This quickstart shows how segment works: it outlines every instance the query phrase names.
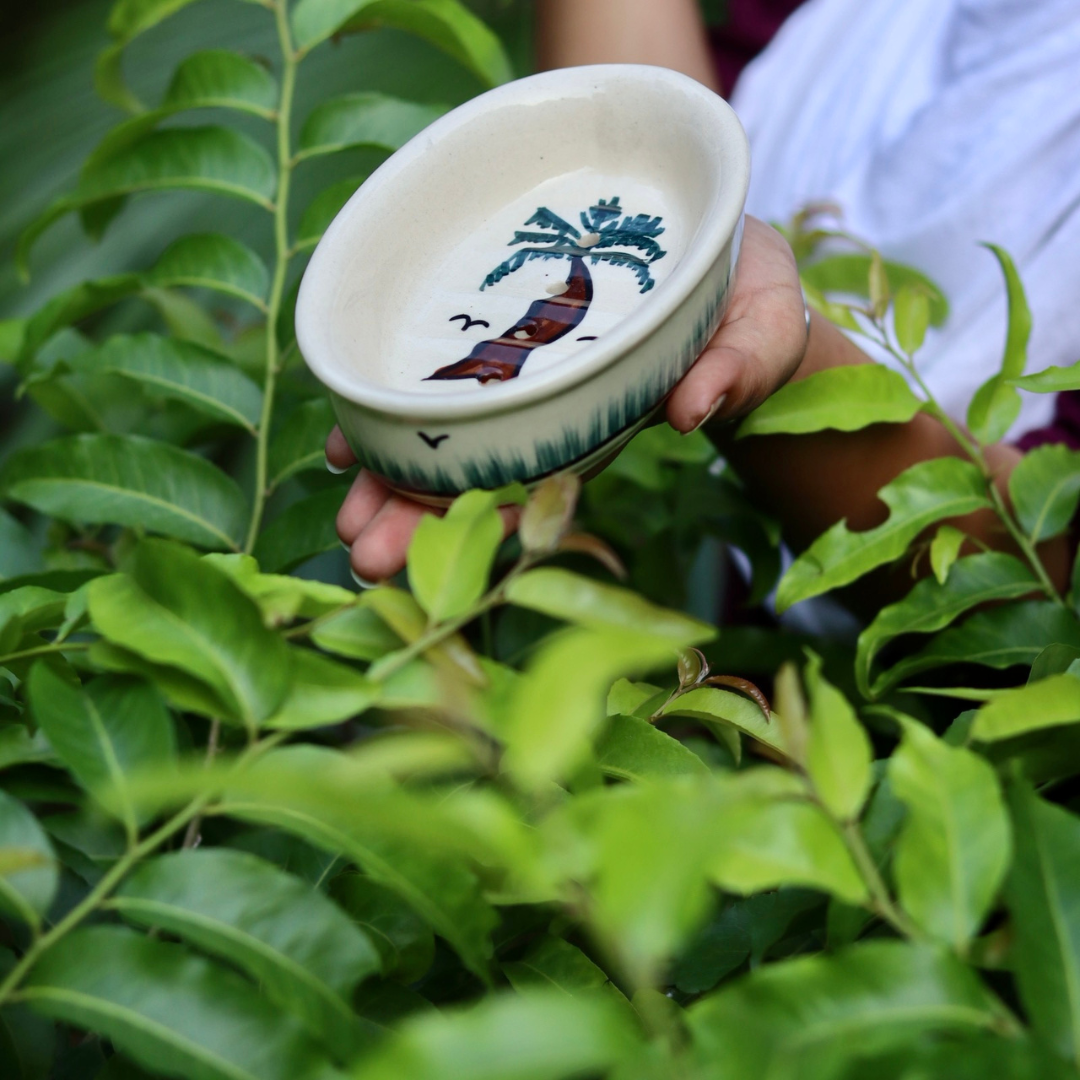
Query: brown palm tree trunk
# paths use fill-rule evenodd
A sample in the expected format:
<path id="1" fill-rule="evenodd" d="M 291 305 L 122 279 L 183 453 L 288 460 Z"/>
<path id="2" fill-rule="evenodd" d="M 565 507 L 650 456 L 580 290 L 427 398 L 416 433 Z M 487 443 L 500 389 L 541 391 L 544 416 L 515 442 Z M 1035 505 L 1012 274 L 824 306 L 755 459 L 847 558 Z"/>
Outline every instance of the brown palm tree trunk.
<path id="1" fill-rule="evenodd" d="M 533 302 L 525 316 L 497 338 L 478 343 L 466 358 L 439 369 L 425 381 L 475 378 L 482 383 L 494 380 L 503 381 L 516 377 L 533 350 L 562 338 L 582 322 L 593 298 L 593 285 L 590 273 L 583 258 L 576 255 L 572 257 L 570 274 L 565 283 L 566 289 L 560 294 Z"/>

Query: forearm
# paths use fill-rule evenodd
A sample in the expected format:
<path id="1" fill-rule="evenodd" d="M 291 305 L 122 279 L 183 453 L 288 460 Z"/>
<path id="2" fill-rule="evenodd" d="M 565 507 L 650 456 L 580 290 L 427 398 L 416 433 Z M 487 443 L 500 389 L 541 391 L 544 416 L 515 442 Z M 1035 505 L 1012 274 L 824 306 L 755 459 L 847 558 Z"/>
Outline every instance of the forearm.
<path id="1" fill-rule="evenodd" d="M 537 63 L 540 70 L 599 63 L 638 63 L 667 67 L 687 74 L 714 90 L 719 88 L 697 0 L 536 0 L 537 38 Z"/>
<path id="2" fill-rule="evenodd" d="M 806 435 L 755 437 L 735 441 L 731 428 L 714 428 L 711 433 L 754 497 L 780 521 L 788 543 L 800 551 L 838 520 L 845 519 L 852 530 L 865 530 L 883 523 L 889 511 L 877 497 L 878 490 L 915 463 L 942 456 L 965 456 L 963 451 L 940 421 L 921 413 L 907 424 L 879 424 L 854 432 L 825 431 Z M 815 315 L 806 356 L 793 378 L 800 379 L 828 367 L 873 361 L 825 318 Z M 1014 550 L 1012 542 L 997 516 L 990 512 L 980 512 L 955 523 L 980 542 L 995 549 Z M 1057 586 L 1066 588 L 1069 570 L 1071 539 L 1063 536 L 1040 546 L 1039 552 Z M 986 455 L 999 490 L 1007 497 L 1007 478 L 1023 454 L 1013 446 L 999 444 L 987 448 Z"/>

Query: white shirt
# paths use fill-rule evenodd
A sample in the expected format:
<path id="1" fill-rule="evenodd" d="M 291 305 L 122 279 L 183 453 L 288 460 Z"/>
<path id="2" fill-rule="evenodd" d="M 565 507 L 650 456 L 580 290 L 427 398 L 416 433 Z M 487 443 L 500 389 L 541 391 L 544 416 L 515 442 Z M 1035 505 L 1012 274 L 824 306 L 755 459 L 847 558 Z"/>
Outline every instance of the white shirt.
<path id="1" fill-rule="evenodd" d="M 811 0 L 792 15 L 768 48 L 741 76 L 732 103 L 747 129 L 754 157 L 748 211 L 767 220 L 783 221 L 808 200 L 831 199 L 844 207 L 846 226 L 893 258 L 916 266 L 941 284 L 953 309 L 946 326 L 929 337 L 918 364 L 931 389 L 948 410 L 961 419 L 973 392 L 1000 364 L 1005 332 L 1005 289 L 996 260 L 977 242 L 992 241 L 1010 251 L 1019 268 L 1035 318 L 1028 371 L 1080 361 L 1080 0 Z M 1027 395 L 1012 437 L 1050 422 L 1052 395 Z"/>

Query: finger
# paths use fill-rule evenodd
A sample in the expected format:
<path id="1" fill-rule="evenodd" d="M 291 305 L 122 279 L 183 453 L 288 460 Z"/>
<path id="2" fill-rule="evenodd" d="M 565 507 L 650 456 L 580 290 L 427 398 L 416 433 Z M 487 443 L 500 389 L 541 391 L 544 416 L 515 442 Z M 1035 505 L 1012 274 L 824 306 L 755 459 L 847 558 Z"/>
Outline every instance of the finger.
<path id="1" fill-rule="evenodd" d="M 384 504 L 363 529 L 351 547 L 350 562 L 354 571 L 367 581 L 381 581 L 392 577 L 404 568 L 409 545 L 416 529 L 425 514 L 437 512 L 393 494 Z"/>
<path id="2" fill-rule="evenodd" d="M 376 582 L 393 576 L 406 566 L 408 548 L 416 529 L 424 515 L 433 513 L 441 515 L 444 511 L 421 505 L 392 494 L 371 519 L 352 544 L 350 552 L 350 563 L 354 571 L 365 581 Z M 504 538 L 516 530 L 520 521 L 521 507 L 508 506 L 498 509 L 502 520 Z"/>
<path id="3" fill-rule="evenodd" d="M 346 496 L 336 519 L 337 534 L 344 544 L 351 546 L 365 528 L 391 497 L 389 489 L 367 470 L 361 470 Z"/>
<path id="4" fill-rule="evenodd" d="M 509 536 L 517 530 L 519 526 L 523 507 L 513 505 L 498 508 L 503 525 L 503 535 L 504 539 Z"/>
<path id="5" fill-rule="evenodd" d="M 326 441 L 325 454 L 328 468 L 332 471 L 344 471 L 356 463 L 357 459 L 348 445 L 339 426 L 335 426 L 330 433 Z"/>
<path id="6" fill-rule="evenodd" d="M 746 366 L 746 358 L 736 350 L 723 345 L 716 345 L 706 349 L 671 394 L 666 407 L 667 420 L 678 432 L 689 433 L 700 427 L 720 411 L 724 407 Z"/>
<path id="7" fill-rule="evenodd" d="M 689 432 L 713 417 L 734 418 L 749 412 L 789 379 L 799 366 L 807 346 L 806 322 L 801 294 L 796 286 L 786 284 L 778 288 L 758 290 L 740 298 L 740 311 L 734 318 L 724 323 L 697 361 L 672 393 L 667 409 L 668 420 L 678 431 Z"/>

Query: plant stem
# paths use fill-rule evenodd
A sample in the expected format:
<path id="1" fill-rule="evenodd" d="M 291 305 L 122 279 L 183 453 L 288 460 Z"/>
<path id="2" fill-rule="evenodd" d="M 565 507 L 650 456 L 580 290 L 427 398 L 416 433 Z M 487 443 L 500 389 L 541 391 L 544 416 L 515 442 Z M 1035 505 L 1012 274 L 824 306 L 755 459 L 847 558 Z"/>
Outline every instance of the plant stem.
<path id="1" fill-rule="evenodd" d="M 89 649 L 92 643 L 86 642 L 49 644 L 0 657 L 0 667 L 12 661 L 67 651 L 84 651 Z"/>
<path id="2" fill-rule="evenodd" d="M 993 472 L 980 445 L 969 437 L 939 404 L 916 368 L 913 358 L 898 351 L 889 340 L 883 324 L 875 323 L 880 335 L 875 341 L 903 365 L 924 395 L 930 412 L 946 429 L 950 435 L 964 450 L 981 471 L 986 482 L 988 496 L 995 511 L 1038 579 L 1047 597 L 1062 607 L 1066 606 L 1031 543 L 1013 516 L 996 484 Z"/>
<path id="3" fill-rule="evenodd" d="M 266 361 L 263 390 L 263 403 L 257 438 L 255 485 L 252 512 L 244 552 L 251 553 L 259 533 L 267 497 L 268 479 L 268 452 L 276 383 L 280 362 L 277 326 L 281 310 L 291 252 L 288 234 L 289 193 L 293 164 L 291 150 L 291 119 L 298 59 L 292 43 L 288 19 L 288 0 L 276 0 L 273 7 L 282 59 L 282 81 L 276 122 L 278 183 L 274 206 L 275 263 L 267 309 L 266 338 Z"/>
<path id="4" fill-rule="evenodd" d="M 36 939 L 0 985 L 0 1006 L 2 1006 L 40 956 L 96 909 L 99 904 L 139 861 L 151 853 L 201 812 L 213 796 L 207 795 L 199 797 L 119 859 L 84 899 L 47 933 Z"/>
<path id="5" fill-rule="evenodd" d="M 511 582 L 534 566 L 537 561 L 536 557 L 526 553 L 498 585 L 478 601 L 474 607 L 463 614 L 434 627 L 403 649 L 386 657 L 386 663 L 376 662 L 369 674 L 378 681 L 383 681 L 399 671 L 428 650 L 435 647 L 474 620 L 505 602 L 506 591 Z"/>
<path id="6" fill-rule="evenodd" d="M 1065 603 L 1046 571 L 1033 546 L 1014 519 L 998 489 L 992 479 L 988 479 L 988 491 L 995 510 L 1038 578 L 1047 596 L 1061 607 L 1066 607 Z"/>
<path id="7" fill-rule="evenodd" d="M 911 922 L 905 913 L 895 905 L 867 846 L 857 822 L 845 822 L 839 824 L 846 845 L 869 891 L 873 910 L 903 936 L 915 940 L 922 940 L 922 934 Z"/>
<path id="8" fill-rule="evenodd" d="M 220 738 L 221 722 L 219 718 L 214 718 L 211 723 L 208 738 L 205 763 L 208 768 L 212 764 L 218 750 Z M 196 846 L 199 839 L 199 832 L 204 816 L 200 813 L 193 818 L 188 825 L 182 845 L 182 849 L 190 849 Z"/>

